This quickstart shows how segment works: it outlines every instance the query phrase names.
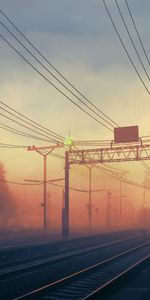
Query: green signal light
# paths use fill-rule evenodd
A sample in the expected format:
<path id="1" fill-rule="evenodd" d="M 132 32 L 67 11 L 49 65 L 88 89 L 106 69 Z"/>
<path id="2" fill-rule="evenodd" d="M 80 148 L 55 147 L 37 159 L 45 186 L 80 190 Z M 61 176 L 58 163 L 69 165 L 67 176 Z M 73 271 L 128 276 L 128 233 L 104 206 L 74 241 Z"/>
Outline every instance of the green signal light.
<path id="1" fill-rule="evenodd" d="M 72 140 L 68 140 L 67 143 L 68 145 L 72 145 Z"/>
<path id="2" fill-rule="evenodd" d="M 67 146 L 72 146 L 74 143 L 72 139 L 69 138 L 65 140 L 64 144 Z"/>

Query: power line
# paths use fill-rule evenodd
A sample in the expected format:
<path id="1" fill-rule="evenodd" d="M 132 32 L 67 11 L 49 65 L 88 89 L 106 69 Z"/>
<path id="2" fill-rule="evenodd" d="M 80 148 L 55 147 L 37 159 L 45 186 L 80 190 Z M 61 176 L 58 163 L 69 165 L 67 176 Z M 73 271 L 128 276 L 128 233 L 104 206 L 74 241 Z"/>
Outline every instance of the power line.
<path id="1" fill-rule="evenodd" d="M 150 65 L 150 60 L 149 60 L 147 52 L 142 41 L 140 34 L 138 30 L 133 16 L 131 12 L 131 10 L 127 1 L 128 0 L 125 0 L 126 5 L 130 16 L 135 30 L 139 39 L 140 43 L 146 58 L 149 65 Z"/>
<path id="2" fill-rule="evenodd" d="M 57 80 L 56 77 L 55 79 Z M 1 23 L 2 23 L 2 22 L 1 21 Z M 6 26 L 5 25 L 5 27 L 6 27 Z M 9 30 L 9 32 L 10 32 L 10 31 Z M 39 63 L 40 63 L 40 62 L 39 61 Z M 110 123 L 109 122 L 109 124 L 110 124 Z M 116 124 L 116 123 L 115 122 L 115 124 Z M 111 124 L 111 126 L 112 126 L 112 125 Z"/>
<path id="3" fill-rule="evenodd" d="M 130 180 L 124 179 L 126 178 L 121 178 L 116 175 L 116 172 L 114 175 L 113 172 L 110 176 L 110 172 L 104 168 L 103 169 L 108 175 L 109 176 L 117 180 L 120 180 L 125 183 L 136 186 L 142 188 L 150 189 L 150 187 L 146 186 Z M 3 179 L 0 179 L 0 181 L 13 184 L 27 186 L 42 185 L 43 183 L 44 182 L 34 183 L 22 183 L 14 181 L 7 180 Z M 81 189 L 71 187 L 68 189 L 72 190 L 82 192 L 88 193 L 90 191 Z M 54 183 L 47 181 L 48 184 L 54 185 L 59 187 L 63 187 L 64 189 L 64 185 L 62 185 Z M 93 190 L 94 192 L 97 191 L 95 192 L 103 191 L 103 189 L 99 189 L 97 190 Z M 97 166 L 94 167 L 101 170 L 101 168 Z"/>
<path id="4" fill-rule="evenodd" d="M 8 144 L 4 143 L 0 143 L 0 147 L 9 148 L 24 148 L 22 149 L 29 147 L 24 145 Z"/>
<path id="5" fill-rule="evenodd" d="M 34 66 L 33 65 L 33 64 L 29 62 L 29 60 L 24 57 L 8 40 L 1 34 L 0 33 L 0 37 L 15 51 L 26 63 L 30 65 L 31 69 L 32 68 L 41 76 L 51 85 L 65 97 L 77 107 L 87 115 L 89 116 L 101 125 L 108 129 L 108 130 L 113 131 L 112 129 L 111 129 L 107 126 L 101 122 L 97 119 L 84 109 L 81 107 L 75 102 L 65 93 L 62 91 L 54 84 L 44 75 Z"/>
<path id="6" fill-rule="evenodd" d="M 124 18 L 118 3 L 117 0 L 115 0 L 116 5 L 122 20 L 125 27 L 127 33 L 129 37 L 133 47 L 139 60 L 144 71 L 149 81 L 150 81 L 150 78 L 145 67 L 141 58 L 138 51 L 136 46 L 133 40 L 128 27 L 126 22 Z"/>
<path id="7" fill-rule="evenodd" d="M 34 132 L 38 134 L 46 137 L 48 138 L 50 137 L 44 134 L 41 134 L 37 131 L 23 124 L 22 124 L 19 122 L 9 117 L 2 113 L 0 113 L 0 115 L 4 117 L 5 118 L 6 118 L 11 121 L 21 126 Z M 53 142 L 58 142 L 58 141 L 53 139 L 52 141 L 52 139 L 48 141 Z"/>
<path id="8" fill-rule="evenodd" d="M 52 154 L 52 152 L 47 155 L 52 156 L 53 156 L 57 158 L 63 159 L 64 161 L 65 157 L 63 155 L 57 154 L 53 152 Z M 43 151 L 43 153 L 48 153 L 45 151 Z"/>
<path id="9" fill-rule="evenodd" d="M 31 130 L 32 131 L 33 131 L 41 135 L 42 135 L 43 135 L 43 132 L 42 134 L 41 133 L 36 131 L 32 129 L 32 127 L 34 128 L 35 128 L 40 131 L 44 132 L 44 133 L 45 134 L 45 133 L 48 134 L 48 135 L 44 135 L 45 136 L 48 137 L 50 136 L 47 136 L 50 135 L 51 138 L 55 138 L 55 142 L 56 141 L 59 141 L 57 140 L 56 139 L 56 137 L 50 134 L 45 131 L 44 130 L 37 127 L 38 126 L 32 125 L 32 124 L 17 116 L 13 113 L 9 111 L 1 106 L 0 105 L 0 109 L 4 111 L 10 115 L 16 118 L 17 119 L 18 119 L 28 125 L 31 126 L 31 128 L 29 127 L 25 127 Z"/>
<path id="10" fill-rule="evenodd" d="M 28 147 L 28 145 L 18 145 L 14 144 L 0 143 L 0 148 L 16 149 L 27 149 Z M 64 160 L 64 156 L 59 154 L 54 153 L 50 153 L 49 155 L 54 157 L 59 158 Z"/>
<path id="11" fill-rule="evenodd" d="M 126 172 L 126 171 L 113 167 L 107 164 L 107 167 L 106 164 L 103 164 L 105 167 L 113 170 L 121 173 L 122 171 L 122 173 Z"/>
<path id="12" fill-rule="evenodd" d="M 2 24 L 4 23 L 0 21 L 0 23 L 11 35 L 32 57 L 49 73 L 52 77 L 68 91 L 78 100 L 84 105 L 93 113 L 108 124 L 109 125 L 113 127 L 113 125 L 108 121 L 102 117 L 95 111 L 82 100 L 73 92 L 63 83 L 46 67 L 44 65 L 28 48 L 21 42 L 20 41 L 6 26 L 6 25 Z"/>
<path id="13" fill-rule="evenodd" d="M 86 190 L 77 188 L 69 187 L 69 190 L 77 191 L 78 192 L 89 193 L 89 190 Z M 47 182 L 47 183 L 55 186 L 62 187 L 64 188 L 64 185 L 53 183 L 51 182 Z M 104 191 L 104 189 L 99 189 L 95 190 L 91 190 L 91 192 L 97 192 Z"/>
<path id="14" fill-rule="evenodd" d="M 10 114 L 16 118 L 17 118 L 27 124 L 45 133 L 50 135 L 51 136 L 56 139 L 56 137 L 59 141 L 62 140 L 64 141 L 65 139 L 64 137 L 50 130 L 34 121 L 30 118 L 22 114 L 8 105 L 4 103 L 4 102 L 0 100 L 0 102 L 3 106 L 7 107 L 10 111 L 13 111 L 11 112 L 10 112 L 2 107 L 0 107 L 3 110 Z M 16 114 L 15 116 L 12 112 L 13 112 Z M 21 116 L 22 118 L 18 117 Z M 25 119 L 22 119 L 23 118 Z"/>
<path id="15" fill-rule="evenodd" d="M 121 171 L 117 171 L 110 169 L 109 169 L 106 167 L 101 166 L 102 170 L 103 169 L 110 174 L 119 176 L 119 179 L 121 175 L 122 177 L 124 174 L 125 173 Z"/>
<path id="16" fill-rule="evenodd" d="M 50 142 L 50 140 L 48 139 L 44 139 L 44 138 L 29 134 L 22 131 L 16 129 L 10 126 L 6 125 L 2 123 L 0 123 L 0 128 L 9 132 L 13 133 L 17 135 L 26 137 L 32 139 L 34 139 L 46 142 Z"/>
<path id="17" fill-rule="evenodd" d="M 75 140 L 74 142 L 76 146 L 94 146 L 99 147 L 97 146 L 106 147 L 110 147 L 110 145 L 113 147 L 114 144 L 112 144 L 112 140 Z M 150 142 L 150 136 L 143 136 L 139 138 L 142 140 L 142 143 L 146 143 Z M 124 146 L 124 143 L 118 143 L 123 146 Z M 131 144 L 127 143 L 126 144 L 126 145 L 130 145 L 131 147 Z"/>
<path id="18" fill-rule="evenodd" d="M 145 161 L 141 161 L 145 169 L 149 172 L 150 172 L 150 168 L 146 163 Z"/>
<path id="19" fill-rule="evenodd" d="M 0 181 L 3 182 L 12 184 L 16 185 L 25 186 L 36 186 L 43 185 L 43 182 L 42 181 L 37 183 L 23 183 L 15 181 L 13 181 L 2 179 L 0 177 Z M 87 193 L 90 191 L 82 189 L 80 189 L 71 187 L 68 189 L 79 192 Z M 48 184 L 53 185 L 59 187 L 63 187 L 64 189 L 64 185 L 54 183 L 47 181 Z M 100 190 L 95 190 L 98 191 L 102 191 Z"/>
<path id="20" fill-rule="evenodd" d="M 59 76 L 68 84 L 81 96 L 93 107 L 105 117 L 110 121 L 116 126 L 118 126 L 119 125 L 115 122 L 109 117 L 101 110 L 95 105 L 94 106 L 93 102 L 83 95 L 84 94 L 80 92 L 66 77 L 51 63 L 31 42 L 19 29 L 2 10 L 0 10 L 1 13 L 9 22 L 16 30 L 29 44 L 48 64 L 48 65 L 52 67 Z M 104 120 L 109 123 L 109 122 L 101 117 Z M 62 85 L 62 82 L 61 83 Z"/>
<path id="21" fill-rule="evenodd" d="M 44 183 L 24 183 L 13 181 L 2 179 L 0 177 L 0 181 L 3 182 L 17 185 L 26 186 L 30 186 L 41 185 Z"/>
<path id="22" fill-rule="evenodd" d="M 106 0 L 103 0 L 104 5 L 107 13 L 113 26 L 118 37 L 125 52 L 128 57 L 129 60 L 135 71 L 139 78 L 141 82 L 148 94 L 149 96 L 150 94 L 150 92 L 148 88 L 144 82 L 140 74 L 133 61 L 123 41 L 115 24 L 111 14 L 109 10 L 105 1 Z"/>
<path id="23" fill-rule="evenodd" d="M 103 170 L 101 169 L 105 170 L 103 171 L 106 172 L 109 177 L 110 175 L 110 177 L 120 181 L 126 183 L 130 185 L 136 186 L 140 188 L 145 188 L 149 190 L 150 190 L 150 187 L 146 186 L 146 187 L 143 185 L 137 182 L 126 179 L 119 176 L 117 176 L 117 174 L 112 172 L 111 175 L 109 171 L 104 168 L 99 168 L 101 167 L 95 166 L 95 168 Z"/>
<path id="24" fill-rule="evenodd" d="M 54 153 L 50 153 L 49 155 L 54 157 L 59 158 L 64 160 L 66 158 L 62 155 Z"/>

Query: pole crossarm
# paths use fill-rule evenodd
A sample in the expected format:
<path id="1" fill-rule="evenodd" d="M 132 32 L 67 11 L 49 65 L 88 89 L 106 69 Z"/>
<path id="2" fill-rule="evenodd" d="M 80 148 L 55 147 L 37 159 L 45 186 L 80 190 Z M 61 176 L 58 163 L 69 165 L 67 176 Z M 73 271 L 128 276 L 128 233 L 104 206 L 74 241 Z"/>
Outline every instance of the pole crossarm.
<path id="1" fill-rule="evenodd" d="M 55 178 L 57 179 L 48 180 L 45 182 L 49 183 L 53 182 L 51 183 L 59 181 L 63 181 L 66 179 L 64 178 L 57 178 L 59 179 Z M 24 181 L 29 182 L 33 182 L 44 183 L 44 181 L 40 180 L 28 179 L 24 179 Z"/>
<path id="2" fill-rule="evenodd" d="M 139 161 L 140 160 L 150 160 L 150 144 L 143 144 L 137 145 L 133 144 L 133 147 L 130 143 L 130 145 L 122 146 L 121 147 L 117 146 L 112 148 L 112 147 L 93 149 L 79 150 L 75 150 L 69 151 L 69 164 L 86 164 L 116 162 Z"/>
<path id="3" fill-rule="evenodd" d="M 46 156 L 50 154 L 51 152 L 57 148 L 61 148 L 64 147 L 64 143 L 58 143 L 52 146 L 46 146 L 36 147 L 35 145 L 31 146 L 28 146 L 27 150 L 30 151 L 35 151 L 44 156 Z M 45 150 L 47 150 L 47 153 L 42 153 L 44 152 L 41 152 Z"/>

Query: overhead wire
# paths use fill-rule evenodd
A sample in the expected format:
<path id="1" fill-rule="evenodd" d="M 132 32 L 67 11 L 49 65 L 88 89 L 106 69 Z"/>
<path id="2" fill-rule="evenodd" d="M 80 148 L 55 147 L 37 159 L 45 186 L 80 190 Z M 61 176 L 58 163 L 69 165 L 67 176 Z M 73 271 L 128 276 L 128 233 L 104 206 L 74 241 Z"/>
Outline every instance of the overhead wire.
<path id="1" fill-rule="evenodd" d="M 59 154 L 52 152 L 47 155 L 51 156 L 65 160 L 63 159 L 65 159 L 64 155 Z M 42 152 L 46 154 L 47 153 L 46 150 L 42 150 L 44 151 Z"/>
<path id="2" fill-rule="evenodd" d="M 103 169 L 104 170 L 108 175 L 109 176 L 110 176 L 115 179 L 120 181 L 120 180 L 125 183 L 136 186 L 142 188 L 144 188 L 150 190 L 150 187 L 143 185 L 134 181 L 129 180 L 125 178 L 123 178 L 119 176 L 115 173 L 111 172 L 112 173 L 111 176 L 109 171 L 104 168 Z M 42 185 L 43 183 L 44 182 L 32 183 L 22 183 L 14 181 L 7 180 L 3 179 L 0 178 L 0 181 L 8 183 L 12 183 L 12 184 L 28 186 L 37 185 Z M 89 193 L 89 190 L 85 190 L 71 187 L 68 189 L 81 192 Z M 63 187 L 64 189 L 64 185 L 54 183 L 47 181 L 48 184 L 54 185 L 59 187 Z M 92 190 L 96 192 L 103 191 L 105 190 L 103 189 L 98 189 L 96 190 Z M 94 167 L 100 170 L 103 170 L 101 169 L 103 168 L 101 168 L 97 166 Z"/>
<path id="3" fill-rule="evenodd" d="M 68 91 L 87 108 L 93 113 L 104 121 L 107 122 L 108 125 L 113 126 L 112 124 L 101 116 L 89 106 L 80 98 L 73 92 L 72 92 L 70 88 L 69 88 L 60 80 L 41 62 L 25 45 L 21 42 L 20 41 L 12 32 L 12 31 L 9 30 L 5 24 L 2 24 L 4 23 L 0 21 L 0 23 L 11 35 L 32 57 L 49 73 L 54 79 Z"/>
<path id="4" fill-rule="evenodd" d="M 42 182 L 32 183 L 28 183 L 20 182 L 16 181 L 6 180 L 2 178 L 0 178 L 0 182 L 3 182 L 12 184 L 22 186 L 38 186 L 43 185 L 44 182 L 40 181 Z M 69 187 L 69 190 L 77 191 L 78 192 L 89 193 L 89 191 L 87 190 L 77 188 Z M 59 187 L 64 188 L 64 185 L 59 184 L 48 181 L 47 180 L 47 184 L 53 185 Z M 100 191 L 104 191 L 102 190 L 93 190 L 97 192 Z"/>
<path id="5" fill-rule="evenodd" d="M 56 142 L 60 141 L 60 137 L 58 138 L 56 134 L 56 137 L 54 133 L 50 133 L 46 131 L 49 131 L 41 128 L 40 128 L 36 125 L 34 125 L 34 122 L 29 121 L 25 120 L 28 118 L 22 115 L 23 117 L 24 118 L 20 117 L 21 114 L 16 111 L 12 108 L 1 101 L 0 102 L 1 104 L 9 108 L 9 110 L 1 106 L 0 105 L 0 109 L 4 111 L 6 113 L 14 117 L 20 121 L 28 125 L 27 129 L 28 127 L 28 130 L 30 125 L 30 130 L 35 132 L 46 137 L 48 137 L 52 139 L 55 139 Z M 38 132 L 32 129 L 32 127 L 38 130 L 40 131 Z M 15 115 L 13 112 L 11 111 L 15 111 Z M 62 137 L 61 139 L 64 141 L 64 140 Z M 43 134 L 44 131 L 44 136 Z"/>
<path id="6" fill-rule="evenodd" d="M 65 139 L 65 138 L 55 133 L 41 125 L 27 117 L 13 109 L 13 108 L 5 104 L 4 102 L 0 101 L 2 105 L 3 104 L 4 105 L 13 111 L 17 114 L 23 117 L 27 120 L 33 123 L 31 124 L 28 123 L 28 125 L 33 126 L 35 127 L 36 129 L 38 125 L 38 130 L 42 130 L 43 132 L 43 128 L 45 133 L 45 130 L 48 131 L 48 134 L 51 134 L 51 137 L 55 138 L 55 140 L 51 141 L 53 142 L 57 142 L 61 140 L 60 139 L 64 141 Z M 25 120 L 21 120 L 24 122 L 25 122 Z M 8 112 L 9 114 L 11 113 L 9 112 Z M 15 116 L 16 118 L 18 117 L 16 116 Z M 47 137 L 49 138 L 48 135 Z M 3 109 L 2 107 L 1 109 Z M 35 125 L 33 125 L 34 123 Z M 36 138 L 38 138 L 37 136 Z M 56 141 L 56 137 L 57 139 Z M 10 131 L 10 128 L 9 129 Z M 36 125 L 36 127 L 35 126 Z"/>
<path id="7" fill-rule="evenodd" d="M 49 66 L 51 66 L 56 73 L 80 95 L 85 100 L 100 113 L 105 117 L 108 119 L 106 120 L 101 117 L 104 120 L 110 124 L 107 120 L 108 120 L 113 123 L 113 125 L 117 126 L 119 125 L 115 122 L 109 117 L 101 110 L 90 100 L 73 85 L 58 69 L 51 63 L 49 59 L 48 59 L 43 55 L 41 51 L 38 50 L 35 46 L 21 31 L 7 15 L 1 9 L 0 12 L 7 20 L 15 29 L 24 39 L 27 43 L 28 42 L 31 47 L 47 62 Z M 52 71 L 51 74 L 53 77 Z M 33 57 L 36 59 L 38 59 L 34 57 L 36 56 Z M 29 50 L 27 49 L 26 49 L 27 51 Z M 56 79 L 55 77 L 56 81 L 58 78 Z M 24 45 L 23 46 L 24 48 Z M 62 85 L 62 82 L 61 83 Z M 69 90 L 70 92 L 70 89 Z"/>
<path id="8" fill-rule="evenodd" d="M 41 137 L 29 134 L 24 132 L 12 127 L 13 126 L 9 126 L 2 123 L 0 123 L 0 129 L 3 129 L 4 130 L 20 136 L 23 136 L 29 138 L 33 140 L 38 140 L 46 142 L 50 142 L 50 140 L 49 139 L 45 139 Z"/>
<path id="9" fill-rule="evenodd" d="M 13 118 L 9 117 L 6 115 L 2 113 L 0 113 L 0 115 L 9 120 L 27 129 L 38 134 L 39 136 L 40 134 L 40 133 L 34 129 L 32 129 L 29 127 L 23 124 L 18 121 L 14 120 Z M 57 143 L 59 141 L 51 138 L 51 140 L 48 135 L 42 134 L 42 138 L 44 135 L 44 137 L 49 138 L 49 142 L 53 142 Z"/>
<path id="10" fill-rule="evenodd" d="M 150 81 L 150 78 L 148 73 L 141 58 L 137 48 L 131 35 L 128 27 L 124 17 L 123 16 L 122 12 L 118 3 L 117 0 L 115 0 L 115 3 L 117 8 L 120 15 L 125 28 L 131 42 L 137 56 L 144 71 L 149 81 Z"/>
<path id="11" fill-rule="evenodd" d="M 112 24 L 117 35 L 124 50 L 129 60 L 135 71 L 141 82 L 148 94 L 149 96 L 150 94 L 150 92 L 144 81 L 141 76 L 130 55 L 125 45 L 117 28 L 114 21 L 112 16 L 109 10 L 105 0 L 103 0 L 104 5 L 107 13 Z"/>
<path id="12" fill-rule="evenodd" d="M 6 180 L 2 178 L 0 178 L 0 181 L 3 182 L 17 185 L 26 186 L 30 186 L 41 185 L 44 183 L 39 182 L 41 183 L 23 183 L 15 181 L 7 180 Z"/>
<path id="13" fill-rule="evenodd" d="M 149 81 L 150 79 L 150 78 L 148 74 L 142 61 L 136 46 L 133 40 L 129 30 L 122 13 L 117 1 L 118 0 L 115 0 L 116 5 L 122 20 L 127 32 L 132 44 L 135 51 L 143 68 L 144 71 L 148 79 Z M 105 0 L 103 0 L 103 2 L 105 6 L 107 12 L 109 16 L 115 30 L 118 36 L 120 41 L 123 46 L 124 50 L 126 51 L 126 47 L 125 49 L 124 44 L 122 41 L 121 37 L 113 20 L 112 16 L 109 11 L 107 6 Z M 149 168 L 146 163 L 145 161 L 141 161 L 141 162 L 146 169 L 148 170 Z M 125 53 L 129 54 L 128 53 L 128 52 Z M 128 56 L 129 58 L 131 57 L 129 56 Z M 131 59 L 130 61 L 132 62 Z"/>
<path id="14" fill-rule="evenodd" d="M 53 83 L 42 73 L 34 66 L 33 65 L 29 60 L 24 57 L 12 44 L 1 34 L 0 33 L 0 37 L 15 51 L 26 63 L 30 65 L 31 69 L 32 68 L 41 76 L 51 85 L 65 97 L 77 107 L 87 115 L 106 128 L 111 131 L 113 131 L 113 130 L 101 122 L 93 116 L 83 108 L 81 107 L 74 101 L 65 93 L 61 90 Z"/>
<path id="15" fill-rule="evenodd" d="M 16 149 L 28 149 L 28 145 L 22 145 L 12 144 L 4 143 L 0 143 L 0 148 Z M 64 156 L 56 153 L 50 153 L 47 155 L 62 159 L 64 160 Z M 46 153 L 44 150 L 43 153 Z"/>
<path id="16" fill-rule="evenodd" d="M 107 173 L 110 177 L 122 182 L 126 183 L 130 185 L 136 186 L 140 188 L 144 188 L 143 189 L 145 188 L 149 190 L 150 190 L 150 187 L 144 185 L 134 181 L 132 181 L 117 175 L 116 173 L 111 172 L 111 175 L 110 172 L 109 173 L 107 169 L 106 171 L 103 167 L 103 171 Z M 102 169 L 101 167 L 95 166 L 95 168 L 102 170 Z"/>
<path id="17" fill-rule="evenodd" d="M 150 168 L 146 163 L 145 161 L 141 161 L 145 169 L 149 172 L 150 172 Z"/>
<path id="18" fill-rule="evenodd" d="M 105 163 L 103 164 L 105 167 L 106 168 L 116 171 L 124 173 L 127 171 L 123 170 L 122 170 L 111 166 L 107 164 L 107 166 Z"/>
<path id="19" fill-rule="evenodd" d="M 137 35 L 142 48 L 147 61 L 150 66 L 150 61 L 148 55 L 148 54 L 145 48 L 141 37 L 136 25 L 133 15 L 129 6 L 129 4 L 127 0 L 125 0 L 126 6 L 128 10 L 130 16 L 135 30 Z"/>
<path id="20" fill-rule="evenodd" d="M 5 15 L 5 17 L 13 26 L 24 38 L 30 45 L 32 45 L 33 48 L 47 61 L 47 60 L 37 48 L 25 37 L 13 22 L 8 17 L 1 9 L 0 12 L 1 12 L 4 17 Z M 9 31 L 14 37 L 15 38 L 16 38 L 14 34 L 1 22 L 2 25 L 4 25 L 5 29 Z M 54 69 L 56 69 L 56 70 L 60 76 L 61 75 L 65 80 L 67 80 L 58 70 L 52 65 Z M 23 47 L 25 46 L 17 39 L 19 43 L 20 43 L 24 46 Z M 118 125 L 117 123 L 113 122 L 114 124 Z M 26 47 L 25 49 L 28 51 L 28 50 Z M 52 64 L 48 61 L 50 65 Z M 67 82 L 71 85 L 69 81 Z M 38 62 L 40 63 L 39 59 Z M 31 55 L 32 55 L 32 54 L 30 51 Z M 74 85 L 73 87 L 75 88 Z M 78 89 L 77 91 L 79 92 Z"/>
<path id="21" fill-rule="evenodd" d="M 117 125 L 117 123 L 113 122 L 113 123 Z M 39 60 L 38 62 L 40 63 Z M 59 72 L 58 69 L 57 71 Z M 104 2 L 105 2 L 105 1 L 104 0 Z M 1 21 L 1 23 L 2 23 L 2 22 Z M 5 25 L 5 27 L 6 27 L 6 26 Z M 9 30 L 9 32 L 10 32 L 10 31 Z M 20 44 L 20 41 L 19 42 Z M 12 45 L 12 47 L 13 47 L 13 46 Z M 17 51 L 18 51 L 18 50 L 17 49 Z M 28 50 L 27 49 L 27 51 L 28 51 Z M 38 51 L 38 50 L 37 49 L 37 51 Z M 55 68 L 55 67 L 54 66 L 54 68 Z M 60 72 L 60 74 L 61 74 L 61 73 Z M 63 78 L 63 75 L 62 76 Z M 65 77 L 64 76 L 64 78 L 65 78 Z M 69 84 L 69 81 L 68 82 Z M 71 85 L 71 84 L 70 83 L 70 85 Z M 78 91 L 78 90 L 77 89 L 77 91 Z M 112 125 L 111 124 L 111 126 L 112 126 Z M 106 126 L 105 125 L 105 127 L 106 127 Z M 110 128 L 109 127 L 109 129 L 110 129 Z"/>
<path id="22" fill-rule="evenodd" d="M 29 146 L 22 145 L 10 144 L 4 143 L 0 143 L 0 147 L 9 148 L 23 148 L 23 149 L 28 147 Z"/>

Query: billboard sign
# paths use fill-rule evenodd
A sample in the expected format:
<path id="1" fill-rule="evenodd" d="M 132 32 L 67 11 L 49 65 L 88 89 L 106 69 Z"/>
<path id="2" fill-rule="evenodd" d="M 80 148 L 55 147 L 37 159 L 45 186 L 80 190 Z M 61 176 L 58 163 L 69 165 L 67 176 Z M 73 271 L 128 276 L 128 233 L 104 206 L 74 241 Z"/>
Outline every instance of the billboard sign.
<path id="1" fill-rule="evenodd" d="M 114 142 L 117 143 L 123 143 L 138 142 L 139 139 L 138 126 L 128 126 L 126 127 L 120 127 L 114 128 Z"/>

